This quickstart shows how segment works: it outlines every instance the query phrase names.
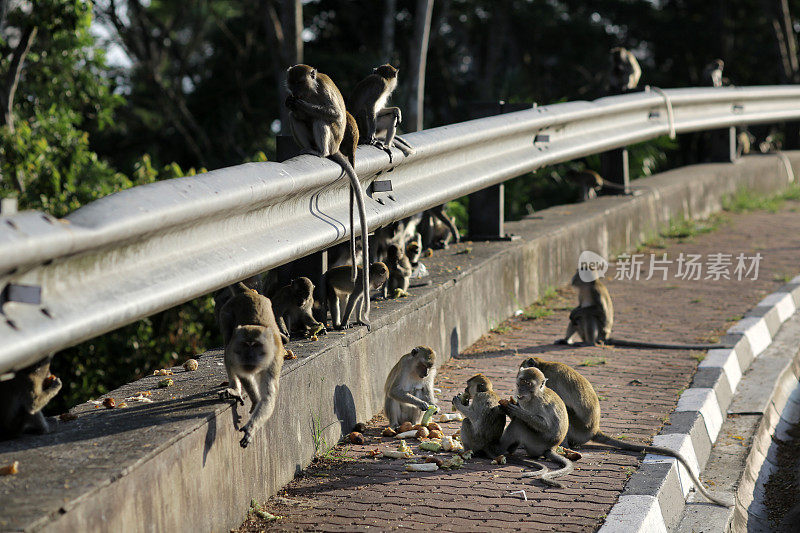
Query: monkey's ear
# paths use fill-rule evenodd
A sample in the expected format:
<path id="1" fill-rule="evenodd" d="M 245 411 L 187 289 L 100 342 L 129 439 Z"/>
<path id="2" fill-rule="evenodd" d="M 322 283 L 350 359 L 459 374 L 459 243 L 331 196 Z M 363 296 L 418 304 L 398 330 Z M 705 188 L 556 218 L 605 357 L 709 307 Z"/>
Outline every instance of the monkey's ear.
<path id="1" fill-rule="evenodd" d="M 313 68 L 312 69 L 310 73 L 310 77 L 313 79 L 316 79 L 317 71 L 317 69 Z"/>
<path id="2" fill-rule="evenodd" d="M 373 68 L 373 73 L 376 74 L 377 74 L 378 70 L 377 66 L 376 68 Z"/>
<path id="3" fill-rule="evenodd" d="M 547 378 L 544 378 L 540 386 L 540 390 L 543 390 L 545 388 L 547 380 Z"/>
<path id="4" fill-rule="evenodd" d="M 415 348 L 412 349 L 411 352 L 412 355 L 415 356 L 419 353 L 419 349 L 415 347 Z"/>

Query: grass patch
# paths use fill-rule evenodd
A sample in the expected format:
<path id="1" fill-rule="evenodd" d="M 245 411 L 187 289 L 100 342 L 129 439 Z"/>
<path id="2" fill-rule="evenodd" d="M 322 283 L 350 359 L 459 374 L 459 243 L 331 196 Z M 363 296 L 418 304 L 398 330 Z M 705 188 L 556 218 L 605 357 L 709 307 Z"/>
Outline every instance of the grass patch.
<path id="1" fill-rule="evenodd" d="M 723 202 L 723 210 L 735 213 L 742 213 L 760 210 L 771 212 L 776 212 L 783 206 L 786 201 L 795 201 L 800 200 L 800 186 L 794 185 L 775 195 L 764 195 L 756 192 L 750 189 L 739 189 L 734 194 L 727 197 Z"/>
<path id="2" fill-rule="evenodd" d="M 606 359 L 601 357 L 602 358 L 594 358 L 596 359 L 589 358 L 585 359 L 579 366 L 591 367 L 598 366 L 606 364 Z"/>
<path id="3" fill-rule="evenodd" d="M 790 282 L 793 278 L 792 274 L 788 274 L 784 273 L 785 274 L 778 274 L 774 275 L 773 280 L 779 282 L 786 283 Z"/>
<path id="4" fill-rule="evenodd" d="M 492 329 L 491 332 L 498 334 L 505 334 L 510 332 L 512 328 L 509 325 L 503 324 L 500 325 Z"/>
<path id="5" fill-rule="evenodd" d="M 558 296 L 557 290 L 553 287 L 547 287 L 538 301 L 524 309 L 521 316 L 523 320 L 534 320 L 546 317 L 552 315 L 554 311 L 553 300 L 555 300 Z"/>
<path id="6" fill-rule="evenodd" d="M 720 216 L 712 216 L 705 220 L 694 220 L 686 218 L 671 222 L 667 229 L 661 233 L 662 237 L 670 239 L 685 240 L 717 230 L 721 224 L 725 221 L 725 218 Z"/>

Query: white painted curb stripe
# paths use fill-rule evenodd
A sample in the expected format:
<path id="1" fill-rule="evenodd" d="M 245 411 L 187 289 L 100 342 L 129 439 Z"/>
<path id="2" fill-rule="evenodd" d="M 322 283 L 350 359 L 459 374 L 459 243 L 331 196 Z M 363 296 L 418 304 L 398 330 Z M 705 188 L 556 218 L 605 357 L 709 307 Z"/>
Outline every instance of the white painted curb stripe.
<path id="1" fill-rule="evenodd" d="M 716 349 L 708 351 L 706 356 L 699 366 L 700 368 L 715 367 L 722 368 L 728 380 L 731 390 L 735 390 L 742 377 L 742 370 L 740 367 L 738 357 L 734 349 Z"/>
<path id="2" fill-rule="evenodd" d="M 657 496 L 643 495 L 622 495 L 612 508 L 599 531 L 601 533 L 666 533 L 667 529 Z M 713 388 L 689 388 L 680 396 L 675 412 L 697 411 L 702 414 L 707 432 L 713 446 L 725 418 Z M 732 334 L 742 334 L 747 338 L 754 358 L 758 357 L 773 341 L 764 317 L 746 317 L 727 331 Z M 710 349 L 699 367 L 722 368 L 729 382 L 732 393 L 736 389 L 746 368 L 741 368 L 738 356 L 735 349 Z M 690 434 L 675 433 L 654 436 L 653 445 L 679 451 L 687 460 L 697 475 L 701 473 L 696 452 Z M 764 298 L 756 307 L 776 309 L 781 324 L 800 309 L 795 305 L 792 295 L 786 292 L 776 292 Z M 694 485 L 685 468 L 675 458 L 647 453 L 642 463 L 671 463 L 677 470 L 681 488 L 685 498 Z M 800 276 L 796 276 L 791 283 L 800 283 Z"/>
<path id="3" fill-rule="evenodd" d="M 728 333 L 737 334 L 744 334 L 749 341 L 754 357 L 758 357 L 771 343 L 771 338 L 767 324 L 763 317 L 746 317 L 728 330 Z"/>
<path id="4" fill-rule="evenodd" d="M 670 449 L 681 453 L 688 461 L 695 473 L 699 473 L 699 465 L 690 435 L 681 433 L 658 435 L 653 438 L 653 445 Z M 654 454 L 647 454 L 642 463 L 669 463 L 678 469 L 678 473 L 682 491 L 685 498 L 693 487 L 694 485 L 685 467 L 672 457 Z"/>
<path id="5" fill-rule="evenodd" d="M 657 498 L 644 495 L 631 495 L 627 496 L 621 496 L 608 515 L 598 533 L 666 533 L 667 531 Z"/>
<path id="6" fill-rule="evenodd" d="M 694 411 L 698 411 L 702 414 L 711 442 L 715 442 L 723 422 L 723 418 L 720 407 L 714 390 L 710 388 L 701 388 L 688 388 L 680 397 L 677 405 L 676 412 Z"/>
<path id="7" fill-rule="evenodd" d="M 777 309 L 779 319 L 781 323 L 785 322 L 788 318 L 792 316 L 796 310 L 795 304 L 791 294 L 783 292 L 774 293 L 764 298 L 758 305 L 758 307 L 773 307 Z"/>

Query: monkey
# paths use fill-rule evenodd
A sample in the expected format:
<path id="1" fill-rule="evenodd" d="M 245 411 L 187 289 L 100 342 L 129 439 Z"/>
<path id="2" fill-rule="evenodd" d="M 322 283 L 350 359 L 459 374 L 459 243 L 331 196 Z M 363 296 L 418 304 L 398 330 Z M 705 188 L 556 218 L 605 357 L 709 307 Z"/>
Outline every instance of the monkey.
<path id="1" fill-rule="evenodd" d="M 331 268 L 323 276 L 324 295 L 327 309 L 330 310 L 333 328 L 339 330 L 347 327 L 353 310 L 358 306 L 357 317 L 357 322 L 370 328 L 369 324 L 365 319 L 363 314 L 365 305 L 362 301 L 364 294 L 358 290 L 359 283 L 363 278 L 363 267 L 357 267 L 356 282 L 352 281 L 351 273 L 353 268 L 350 264 Z M 368 289 L 377 289 L 385 283 L 389 275 L 389 271 L 384 263 L 377 262 L 371 264 L 369 268 L 370 282 Z M 347 297 L 347 302 L 343 315 L 340 309 L 340 299 Z M 369 291 L 366 296 L 369 298 Z"/>
<path id="2" fill-rule="evenodd" d="M 638 85 L 641 75 L 641 69 L 638 62 L 633 54 L 625 48 L 621 47 L 616 47 L 610 51 L 612 64 L 609 79 L 609 88 L 610 94 L 621 94 L 635 90 Z"/>
<path id="3" fill-rule="evenodd" d="M 404 140 L 396 135 L 396 127 L 402 123 L 402 115 L 399 107 L 386 107 L 385 105 L 397 85 L 397 78 L 398 70 L 388 63 L 374 69 L 372 73 L 357 84 L 352 93 L 348 103 L 348 107 L 355 117 L 360 131 L 364 134 L 360 142 L 378 147 L 386 152 L 392 163 L 392 155 L 391 148 L 396 145 L 406 156 L 414 152 L 413 148 Z M 378 134 L 385 134 L 384 140 L 378 139 Z"/>
<path id="4" fill-rule="evenodd" d="M 609 345 L 619 347 L 687 350 L 706 350 L 729 347 L 722 344 L 670 344 L 654 343 L 614 338 L 610 337 L 614 317 L 613 306 L 607 287 L 599 279 L 597 273 L 591 270 L 580 270 L 573 276 L 571 284 L 578 289 L 579 305 L 570 312 L 570 321 L 564 338 L 557 340 L 556 344 L 574 345 L 576 336 L 580 337 L 584 346 Z M 581 276 L 593 279 L 585 281 Z"/>
<path id="5" fill-rule="evenodd" d="M 314 300 L 314 284 L 306 277 L 299 277 L 292 280 L 290 284 L 283 287 L 276 291 L 271 300 L 273 305 L 274 313 L 280 332 L 290 338 L 293 331 L 300 331 L 305 338 L 324 330 L 324 325 L 313 318 L 312 311 Z"/>
<path id="6" fill-rule="evenodd" d="M 753 147 L 756 139 L 756 137 L 751 133 L 745 129 L 738 132 L 736 136 L 737 157 L 741 157 L 750 153 L 751 153 Z"/>
<path id="7" fill-rule="evenodd" d="M 596 198 L 598 193 L 605 188 L 611 189 L 628 194 L 633 194 L 624 187 L 615 183 L 604 180 L 595 170 L 586 169 L 581 171 L 569 170 L 564 177 L 569 181 L 577 185 L 581 188 L 581 197 L 582 201 L 587 201 Z"/>
<path id="8" fill-rule="evenodd" d="M 562 467 L 558 470 L 550 471 L 546 468 L 537 472 L 528 473 L 524 477 L 537 477 L 550 486 L 564 487 L 553 478 L 567 475 L 573 471 L 573 466 L 570 460 L 556 453 L 556 449 L 566 437 L 569 425 L 568 412 L 562 399 L 552 390 L 546 386 L 547 379 L 539 369 L 522 367 L 518 371 L 516 381 L 516 404 L 511 402 L 502 402 L 501 407 L 511 420 L 500 438 L 500 451 L 513 454 L 517 447 L 522 446 L 530 457 L 534 459 L 543 456 L 547 459 L 557 463 Z"/>
<path id="9" fill-rule="evenodd" d="M 414 272 L 418 269 L 419 262 L 422 251 L 422 241 L 421 234 L 416 233 L 413 239 L 409 241 L 406 245 L 405 253 L 408 258 Z"/>
<path id="10" fill-rule="evenodd" d="M 384 297 L 394 297 L 398 288 L 404 293 L 408 290 L 412 271 L 412 267 L 409 260 L 398 245 L 393 244 L 388 247 L 386 265 L 388 269 L 388 278 L 384 286 Z"/>
<path id="11" fill-rule="evenodd" d="M 375 231 L 373 237 L 373 243 L 370 249 L 372 256 L 371 261 L 375 261 L 386 262 L 388 248 L 393 245 L 404 246 L 405 230 L 404 221 L 400 220 L 387 225 L 380 228 Z"/>
<path id="12" fill-rule="evenodd" d="M 271 301 L 266 297 L 249 288 L 242 282 L 231 287 L 232 296 L 220 311 L 220 323 L 224 344 L 224 360 L 229 386 L 219 393 L 222 399 L 232 399 L 244 406 L 241 390 L 243 386 L 251 400 L 250 419 L 240 430 L 244 434 L 240 441 L 240 447 L 245 448 L 252 442 L 255 432 L 267 422 L 275 407 L 284 355 L 283 343 L 289 340 L 280 333 L 272 308 Z"/>
<path id="13" fill-rule="evenodd" d="M 724 67 L 724 61 L 718 58 L 710 62 L 704 69 L 702 76 L 704 81 L 715 87 L 723 87 L 723 77 L 722 75 Z"/>
<path id="14" fill-rule="evenodd" d="M 369 297 L 368 232 L 364 203 L 364 192 L 353 167 L 355 150 L 359 135 L 356 121 L 346 110 L 343 97 L 331 78 L 307 65 L 299 64 L 287 69 L 287 87 L 290 93 L 285 102 L 286 107 L 290 110 L 289 122 L 295 142 L 309 154 L 329 158 L 340 165 L 350 181 L 351 262 L 356 265 L 355 248 L 355 228 L 353 224 L 353 199 L 355 198 L 359 212 L 363 252 L 362 257 L 362 266 L 364 274 L 362 281 L 363 305 L 362 321 L 367 325 L 370 307 Z M 345 148 L 346 154 L 341 151 L 344 142 Z"/>
<path id="15" fill-rule="evenodd" d="M 684 456 L 680 453 L 667 448 L 625 442 L 609 436 L 600 430 L 601 413 L 599 399 L 590 382 L 576 370 L 563 363 L 546 361 L 536 357 L 531 357 L 522 363 L 522 367 L 539 369 L 547 380 L 548 385 L 563 401 L 567 410 L 569 421 L 569 427 L 565 440 L 569 447 L 578 447 L 589 441 L 594 441 L 628 451 L 652 453 L 674 457 L 683 464 L 700 492 L 711 501 L 720 505 L 728 506 L 725 502 L 716 498 L 705 489 Z"/>
<path id="16" fill-rule="evenodd" d="M 219 324 L 219 313 L 224 305 L 235 293 L 236 288 L 233 286 L 227 286 L 217 291 L 214 295 L 215 318 Z M 249 288 L 261 292 L 265 287 L 265 285 L 261 274 L 257 274 L 245 279 L 240 283 L 244 283 Z M 270 277 L 268 272 L 266 277 Z"/>
<path id="17" fill-rule="evenodd" d="M 494 392 L 492 382 L 482 374 L 477 374 L 468 380 L 464 393 L 452 399 L 453 408 L 463 414 L 466 418 L 462 421 L 461 430 L 461 439 L 465 447 L 476 453 L 483 453 L 494 459 L 500 455 L 499 448 L 500 440 L 506 424 L 506 416 L 500 405 L 498 395 Z"/>
<path id="18" fill-rule="evenodd" d="M 449 246 L 450 242 L 459 243 L 461 239 L 458 229 L 455 223 L 444 210 L 445 206 L 441 205 L 425 211 L 420 224 L 420 233 L 422 234 L 423 244 L 426 247 L 433 247 L 445 249 Z"/>
<path id="19" fill-rule="evenodd" d="M 50 373 L 50 367 L 51 357 L 47 357 L 16 372 L 13 378 L 0 382 L 0 441 L 16 437 L 25 432 L 41 434 L 50 433 L 51 429 L 45 417 L 41 411 L 50 400 L 55 397 L 62 387 L 62 383 L 60 379 Z"/>
<path id="20" fill-rule="evenodd" d="M 435 364 L 435 353 L 430 347 L 422 345 L 416 347 L 401 357 L 390 372 L 385 383 L 384 392 L 384 410 L 391 427 L 396 427 L 407 421 L 415 425 L 419 424 L 425 411 L 432 405 L 437 404 L 433 388 L 436 373 Z"/>

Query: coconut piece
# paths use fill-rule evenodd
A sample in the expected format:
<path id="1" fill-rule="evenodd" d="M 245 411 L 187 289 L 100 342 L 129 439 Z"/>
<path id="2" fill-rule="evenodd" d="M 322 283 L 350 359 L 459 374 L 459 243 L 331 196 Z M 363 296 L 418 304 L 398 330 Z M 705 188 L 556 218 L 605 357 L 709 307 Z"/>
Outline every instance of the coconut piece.
<path id="1" fill-rule="evenodd" d="M 380 452 L 384 455 L 382 456 L 394 459 L 398 459 L 411 458 L 415 455 L 410 451 L 404 451 L 385 449 Z"/>
<path id="2" fill-rule="evenodd" d="M 183 368 L 187 371 L 195 371 L 197 370 L 199 365 L 197 361 L 194 359 L 189 359 L 182 364 Z"/>
<path id="3" fill-rule="evenodd" d="M 403 422 L 397 429 L 397 432 L 405 432 L 409 431 L 413 429 L 413 424 L 412 426 L 411 422 L 405 421 L 407 422 Z"/>
<path id="4" fill-rule="evenodd" d="M 442 431 L 435 430 L 431 430 L 429 433 L 429 438 L 432 439 L 442 439 L 444 436 Z"/>
<path id="5" fill-rule="evenodd" d="M 439 427 L 439 424 L 435 422 L 431 422 L 427 424 L 427 429 L 431 431 L 441 431 L 442 429 L 440 425 Z"/>
<path id="6" fill-rule="evenodd" d="M 384 437 L 392 437 L 396 435 L 397 433 L 391 427 L 387 427 L 383 430 L 382 435 Z"/>
<path id="7" fill-rule="evenodd" d="M 396 434 L 394 438 L 398 439 L 415 438 L 417 435 L 417 431 L 412 429 L 413 430 L 407 431 L 406 431 Z"/>
<path id="8" fill-rule="evenodd" d="M 444 413 L 439 416 L 438 422 L 462 421 L 464 417 L 461 413 Z"/>
<path id="9" fill-rule="evenodd" d="M 438 465 L 434 462 L 435 463 L 412 463 L 406 464 L 406 470 L 414 472 L 431 472 L 435 471 L 439 469 Z"/>
<path id="10" fill-rule="evenodd" d="M 0 475 L 4 476 L 7 475 L 14 475 L 18 474 L 19 470 L 19 461 L 15 461 L 10 464 L 5 466 L 0 467 Z"/>
<path id="11" fill-rule="evenodd" d="M 430 432 L 429 431 L 426 427 L 422 427 L 416 431 L 416 437 L 417 439 L 421 439 L 428 438 Z"/>

